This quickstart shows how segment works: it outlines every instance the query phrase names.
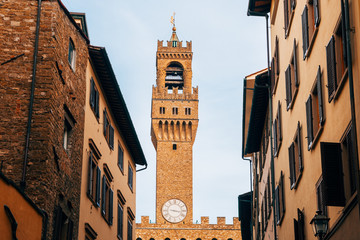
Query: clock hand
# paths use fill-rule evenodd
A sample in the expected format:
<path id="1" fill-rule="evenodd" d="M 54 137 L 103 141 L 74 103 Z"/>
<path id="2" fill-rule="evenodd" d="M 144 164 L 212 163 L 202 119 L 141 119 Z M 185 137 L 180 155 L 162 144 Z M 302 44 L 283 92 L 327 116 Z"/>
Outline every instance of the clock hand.
<path id="1" fill-rule="evenodd" d="M 170 211 L 176 212 L 180 212 L 181 211 L 170 209 Z"/>

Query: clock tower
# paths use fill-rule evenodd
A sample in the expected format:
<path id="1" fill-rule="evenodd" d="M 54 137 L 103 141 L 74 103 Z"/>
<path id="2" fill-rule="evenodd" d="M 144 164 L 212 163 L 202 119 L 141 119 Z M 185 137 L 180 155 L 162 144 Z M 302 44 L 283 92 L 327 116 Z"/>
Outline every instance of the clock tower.
<path id="1" fill-rule="evenodd" d="M 193 213 L 193 181 L 192 176 L 193 170 L 192 155 L 193 157 L 192 149 L 196 134 L 198 123 L 198 88 L 192 88 L 192 42 L 186 42 L 186 46 L 182 46 L 182 42 L 178 39 L 174 25 L 170 41 L 164 46 L 163 41 L 158 41 L 156 57 L 156 86 L 153 86 L 152 95 L 152 111 L 151 138 L 157 154 L 156 177 L 156 222 L 163 224 L 179 224 L 192 223 Z"/>

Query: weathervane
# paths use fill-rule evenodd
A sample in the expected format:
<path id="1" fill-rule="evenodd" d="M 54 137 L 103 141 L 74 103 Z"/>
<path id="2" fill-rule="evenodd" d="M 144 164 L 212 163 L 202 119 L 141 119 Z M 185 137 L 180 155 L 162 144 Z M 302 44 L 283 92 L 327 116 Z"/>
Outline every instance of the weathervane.
<path id="1" fill-rule="evenodd" d="M 175 13 L 174 11 L 173 16 L 171 16 L 171 20 L 170 21 L 174 28 L 175 26 Z"/>

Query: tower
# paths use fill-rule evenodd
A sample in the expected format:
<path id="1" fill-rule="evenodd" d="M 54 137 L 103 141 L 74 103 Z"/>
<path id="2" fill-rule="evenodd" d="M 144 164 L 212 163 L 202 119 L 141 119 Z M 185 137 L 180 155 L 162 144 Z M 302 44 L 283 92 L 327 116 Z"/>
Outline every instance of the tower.
<path id="1" fill-rule="evenodd" d="M 183 223 L 192 223 L 193 212 L 192 161 L 192 149 L 196 134 L 198 123 L 198 88 L 192 88 L 192 46 L 191 41 L 186 43 L 185 47 L 182 46 L 182 42 L 178 39 L 174 25 L 170 41 L 167 41 L 167 45 L 163 47 L 163 41 L 158 41 L 156 57 L 156 65 L 157 71 L 156 86 L 153 86 L 152 97 L 152 111 L 151 138 L 157 154 L 156 201 L 156 222 L 176 224 Z"/>

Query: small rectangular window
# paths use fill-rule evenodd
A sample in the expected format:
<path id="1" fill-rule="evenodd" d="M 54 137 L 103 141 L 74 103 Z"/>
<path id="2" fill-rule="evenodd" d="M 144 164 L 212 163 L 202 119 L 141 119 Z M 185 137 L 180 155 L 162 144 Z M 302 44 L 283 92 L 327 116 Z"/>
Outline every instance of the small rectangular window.
<path id="1" fill-rule="evenodd" d="M 128 219 L 128 229 L 127 227 L 128 232 L 128 236 L 127 240 L 133 240 L 132 236 L 133 234 L 133 224 L 131 219 L 129 217 Z"/>
<path id="2" fill-rule="evenodd" d="M 129 162 L 128 171 L 128 184 L 131 190 L 133 190 L 133 170 Z"/>
<path id="3" fill-rule="evenodd" d="M 64 105 L 64 123 L 63 142 L 63 146 L 65 150 L 67 150 L 71 149 L 72 139 L 72 133 L 74 126 L 76 122 L 70 111 L 66 105 Z"/>
<path id="4" fill-rule="evenodd" d="M 172 112 L 173 115 L 178 115 L 178 108 L 177 107 L 173 107 Z"/>
<path id="5" fill-rule="evenodd" d="M 173 150 L 177 150 L 177 144 L 173 144 Z"/>
<path id="6" fill-rule="evenodd" d="M 303 169 L 302 149 L 301 148 L 301 133 L 300 122 L 298 122 L 298 124 L 294 139 L 289 148 L 289 158 L 290 178 L 290 187 L 291 189 L 296 188 L 297 185 L 301 176 Z"/>
<path id="7" fill-rule="evenodd" d="M 293 239 L 299 240 L 303 240 L 305 239 L 304 224 L 305 224 L 304 220 L 304 216 L 303 212 L 299 209 L 297 209 L 297 213 L 298 213 L 297 219 L 294 219 L 294 232 L 295 238 Z"/>
<path id="8" fill-rule="evenodd" d="M 91 150 L 89 153 L 88 178 L 88 183 L 87 196 L 97 205 L 95 206 L 100 206 L 100 187 L 101 171 L 98 165 L 98 160 L 95 155 Z"/>
<path id="9" fill-rule="evenodd" d="M 160 107 L 160 114 L 165 114 L 165 107 Z"/>
<path id="10" fill-rule="evenodd" d="M 124 161 L 124 155 L 123 157 L 124 154 L 122 149 L 119 143 L 118 148 L 118 166 L 123 173 Z"/>
<path id="11" fill-rule="evenodd" d="M 185 108 L 185 115 L 191 115 L 191 108 Z"/>
<path id="12" fill-rule="evenodd" d="M 294 12 L 296 5 L 296 0 L 284 0 L 284 22 L 285 36 L 286 38 L 289 33 L 289 31 L 291 23 L 294 13 Z"/>
<path id="13" fill-rule="evenodd" d="M 68 61 L 70 65 L 73 70 L 75 69 L 75 54 L 76 56 L 75 48 L 74 44 L 71 38 L 70 38 L 69 42 L 68 55 Z"/>
<path id="14" fill-rule="evenodd" d="M 94 113 L 97 119 L 98 117 L 99 119 L 99 92 L 96 87 L 94 79 L 91 76 L 90 83 L 90 106 Z"/>
<path id="15" fill-rule="evenodd" d="M 113 191 L 110 186 L 110 181 L 106 176 L 106 174 L 104 174 L 102 180 L 102 198 L 101 211 L 102 215 L 106 221 L 109 225 L 112 225 L 113 221 Z"/>
<path id="16" fill-rule="evenodd" d="M 119 240 L 123 240 L 123 206 L 119 201 L 118 203 L 118 213 L 117 218 L 118 222 L 117 223 L 117 236 Z"/>
<path id="17" fill-rule="evenodd" d="M 286 94 L 286 96 L 287 110 L 291 109 L 294 101 L 297 94 L 299 83 L 298 79 L 297 62 L 297 54 L 296 39 L 294 39 L 293 50 L 293 55 L 287 69 L 286 68 L 285 74 Z"/>
<path id="18" fill-rule="evenodd" d="M 322 177 L 321 175 L 321 177 L 317 184 L 316 188 L 317 198 L 317 202 L 318 210 L 320 210 L 323 215 L 327 216 L 327 208 L 324 201 L 324 183 Z"/>
<path id="19" fill-rule="evenodd" d="M 114 148 L 114 127 L 111 125 L 109 117 L 107 113 L 106 109 L 104 109 L 103 114 L 103 131 L 105 138 L 108 143 L 111 150 L 115 149 Z"/>
<path id="20" fill-rule="evenodd" d="M 277 225 L 281 225 L 282 220 L 285 212 L 285 200 L 284 196 L 283 177 L 283 173 L 281 172 L 280 180 L 279 181 L 278 185 L 275 190 L 275 208 L 276 219 Z"/>

